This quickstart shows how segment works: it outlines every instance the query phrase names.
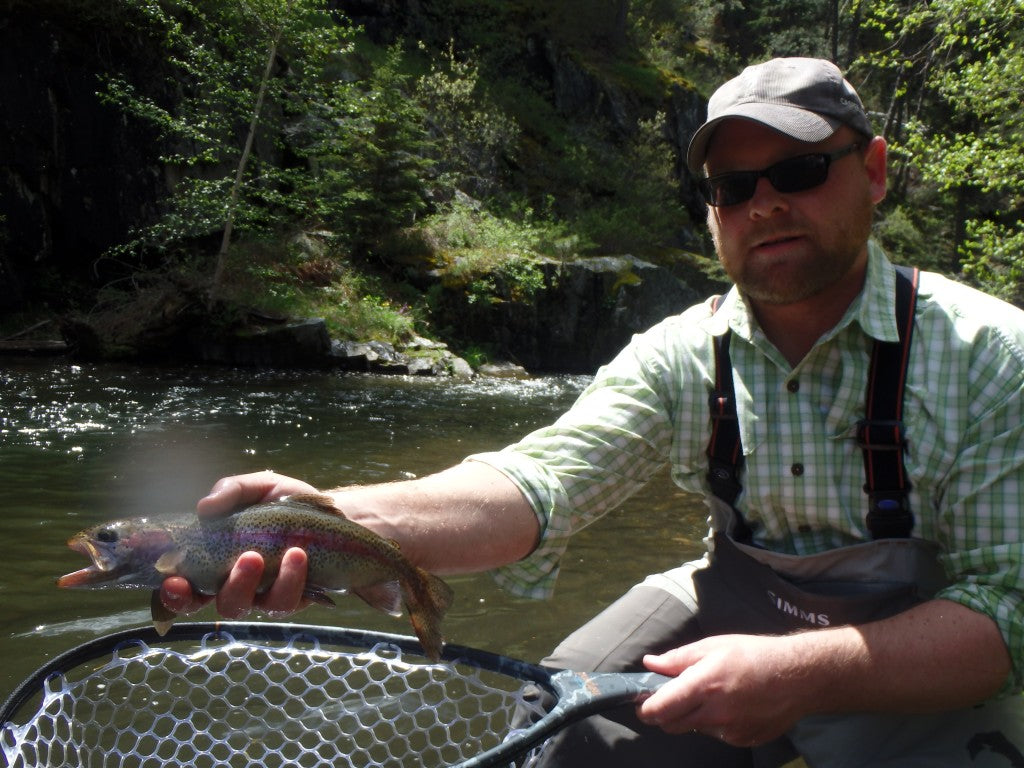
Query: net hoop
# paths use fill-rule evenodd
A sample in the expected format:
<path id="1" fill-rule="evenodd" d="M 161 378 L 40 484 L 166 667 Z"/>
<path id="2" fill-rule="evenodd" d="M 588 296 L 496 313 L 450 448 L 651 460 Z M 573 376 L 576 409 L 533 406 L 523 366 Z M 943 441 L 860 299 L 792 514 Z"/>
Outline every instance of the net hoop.
<path id="1" fill-rule="evenodd" d="M 547 716 L 537 701 L 554 690 L 552 670 L 473 648 L 447 644 L 438 663 L 428 662 L 414 637 L 344 628 L 265 622 L 198 622 L 175 624 L 163 638 L 150 627 L 126 630 L 92 640 L 57 656 L 24 680 L 0 708 L 0 745 L 8 768 L 47 765 L 160 767 L 217 765 L 276 766 L 462 766 L 507 765 L 515 756 L 526 754 L 527 765 L 537 756 L 528 752 L 545 734 L 530 735 L 527 726 Z M 22 711 L 38 699 L 38 709 L 26 720 Z"/>

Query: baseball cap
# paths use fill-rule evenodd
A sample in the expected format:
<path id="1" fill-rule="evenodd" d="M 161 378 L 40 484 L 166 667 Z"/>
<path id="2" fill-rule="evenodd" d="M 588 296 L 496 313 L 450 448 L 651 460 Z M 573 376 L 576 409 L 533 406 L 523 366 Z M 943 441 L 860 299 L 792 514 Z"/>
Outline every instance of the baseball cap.
<path id="1" fill-rule="evenodd" d="M 747 67 L 741 74 L 720 86 L 709 99 L 707 120 L 696 132 L 690 142 L 687 153 L 687 167 L 696 176 L 700 175 L 710 140 L 718 124 L 729 118 L 744 118 L 758 122 L 803 142 L 814 143 L 828 138 L 844 123 L 869 138 L 874 135 L 860 98 L 835 64 L 823 59 L 793 57 L 773 59 L 764 63 Z"/>

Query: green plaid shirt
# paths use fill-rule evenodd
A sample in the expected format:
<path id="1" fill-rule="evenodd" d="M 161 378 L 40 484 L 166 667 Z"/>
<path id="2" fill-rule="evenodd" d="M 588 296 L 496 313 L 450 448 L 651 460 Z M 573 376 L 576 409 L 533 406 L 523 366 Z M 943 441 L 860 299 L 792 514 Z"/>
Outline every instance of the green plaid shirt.
<path id="1" fill-rule="evenodd" d="M 712 337 L 733 329 L 731 348 L 740 429 L 745 456 L 744 490 L 736 505 L 756 530 L 755 540 L 767 549 L 800 555 L 867 541 L 863 456 L 855 440 L 855 425 L 863 415 L 870 347 L 875 339 L 896 340 L 893 267 L 879 248 L 871 244 L 866 287 L 837 326 L 820 339 L 803 361 L 792 369 L 761 332 L 742 298 L 733 288 L 715 314 L 709 299 L 639 335 L 606 367 L 558 421 L 500 452 L 473 456 L 507 473 L 532 503 L 544 531 L 535 552 L 495 574 L 500 584 L 524 596 L 545 597 L 551 593 L 568 537 L 618 505 L 669 461 L 673 479 L 682 489 L 708 497 L 705 451 L 710 429 L 708 398 L 715 377 Z M 938 595 L 990 616 L 999 624 L 1014 660 L 1017 687 L 1024 675 L 1024 312 L 936 274 L 922 273 L 905 399 L 906 467 L 913 485 L 910 501 L 916 516 L 914 535 L 938 542 L 952 584 Z"/>

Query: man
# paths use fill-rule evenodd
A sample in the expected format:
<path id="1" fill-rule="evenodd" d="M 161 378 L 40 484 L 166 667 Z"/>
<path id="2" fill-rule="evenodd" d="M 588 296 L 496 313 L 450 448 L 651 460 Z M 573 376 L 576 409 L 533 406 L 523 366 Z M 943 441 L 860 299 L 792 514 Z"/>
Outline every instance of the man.
<path id="1" fill-rule="evenodd" d="M 551 765 L 780 765 L 798 751 L 812 765 L 1024 765 L 1024 711 L 1019 693 L 1024 672 L 1024 314 L 1005 304 L 932 274 L 902 278 L 869 238 L 872 211 L 886 193 L 886 144 L 873 133 L 858 96 L 832 63 L 812 59 L 778 59 L 750 68 L 718 89 L 688 151 L 688 168 L 699 178 L 717 254 L 736 287 L 720 300 L 696 306 L 635 338 L 555 424 L 498 453 L 480 455 L 435 476 L 398 484 L 331 491 L 350 518 L 399 541 L 407 555 L 424 568 L 445 572 L 500 568 L 498 580 L 527 594 L 547 594 L 568 536 L 639 488 L 667 460 L 678 485 L 708 498 L 712 523 L 708 558 L 647 579 L 564 642 L 547 662 L 580 669 L 650 669 L 675 678 L 638 707 L 590 719 L 559 738 L 546 755 Z M 303 482 L 267 473 L 223 479 L 199 505 L 200 514 L 219 514 L 258 500 L 312 489 Z M 218 599 L 220 613 L 234 617 L 251 608 L 262 562 L 253 552 L 240 558 Z M 256 601 L 267 611 L 291 611 L 299 605 L 306 558 L 291 550 L 272 589 Z M 197 606 L 183 580 L 169 579 L 162 594 L 169 608 L 189 611 Z M 896 402 L 896 418 L 877 415 L 875 400 Z M 882 349 L 897 350 L 895 363 L 872 363 Z M 898 479 L 896 488 L 879 488 L 877 475 Z M 896 438 L 881 446 L 874 430 Z"/>

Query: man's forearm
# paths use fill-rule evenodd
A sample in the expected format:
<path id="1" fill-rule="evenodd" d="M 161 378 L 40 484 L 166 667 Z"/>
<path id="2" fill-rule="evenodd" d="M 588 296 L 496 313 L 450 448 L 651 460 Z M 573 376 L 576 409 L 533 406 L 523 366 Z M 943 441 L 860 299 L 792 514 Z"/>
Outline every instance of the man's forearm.
<path id="1" fill-rule="evenodd" d="M 842 627 L 793 636 L 793 650 L 798 657 L 804 652 L 831 671 L 820 676 L 829 684 L 816 686 L 812 710 L 820 712 L 884 711 L 923 713 L 967 707 L 989 698 L 1000 690 L 1011 671 L 1010 657 L 999 629 L 992 619 L 959 604 L 943 600 L 932 600 L 891 618 L 856 627 Z M 808 679 L 807 684 L 814 687 L 815 681 Z"/>
<path id="2" fill-rule="evenodd" d="M 422 567 L 435 572 L 448 573 L 486 570 L 521 559 L 535 547 L 539 534 L 539 526 L 533 509 L 513 482 L 498 470 L 479 462 L 466 462 L 439 473 L 415 480 L 389 484 L 331 489 L 338 505 L 350 519 L 398 542 L 406 556 Z"/>
<path id="3" fill-rule="evenodd" d="M 796 722 L 809 715 L 866 712 L 923 713 L 967 708 L 998 692 L 1010 671 L 1010 659 L 1001 636 L 993 620 L 953 602 L 934 600 L 894 617 L 865 625 L 814 630 L 785 636 L 743 635 L 714 636 L 644 659 L 647 669 L 675 677 L 637 708 L 642 720 L 676 734 L 697 730 L 736 745 L 763 744 L 790 730 Z"/>

